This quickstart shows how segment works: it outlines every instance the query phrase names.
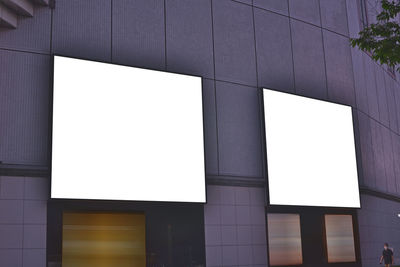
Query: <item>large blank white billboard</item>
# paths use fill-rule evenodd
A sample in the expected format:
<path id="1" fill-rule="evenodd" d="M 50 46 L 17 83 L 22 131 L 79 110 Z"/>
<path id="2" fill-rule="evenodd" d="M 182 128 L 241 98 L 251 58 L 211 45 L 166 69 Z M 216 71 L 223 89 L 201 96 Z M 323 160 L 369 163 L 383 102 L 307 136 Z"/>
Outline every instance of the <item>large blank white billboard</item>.
<path id="1" fill-rule="evenodd" d="M 202 95 L 201 78 L 189 76 L 69 58 L 54 56 L 54 86 L 52 144 L 51 197 L 68 199 L 129 200 L 146 201 L 205 202 L 205 179 L 203 133 Z"/>
<path id="2" fill-rule="evenodd" d="M 269 196 L 269 204 L 276 205 L 316 206 L 335 207 L 344 207 L 359 208 L 360 203 L 355 148 L 351 107 L 270 90 L 264 88 L 263 93 L 264 104 Z"/>

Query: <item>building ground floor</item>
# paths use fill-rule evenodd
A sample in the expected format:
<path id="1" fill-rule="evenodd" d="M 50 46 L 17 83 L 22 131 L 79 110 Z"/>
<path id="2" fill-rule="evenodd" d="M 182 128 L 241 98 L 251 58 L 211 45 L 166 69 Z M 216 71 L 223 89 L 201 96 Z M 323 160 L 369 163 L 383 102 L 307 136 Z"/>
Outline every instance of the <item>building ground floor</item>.
<path id="1" fill-rule="evenodd" d="M 389 243 L 395 254 L 395 261 L 399 262 L 400 236 L 399 201 L 361 188 L 361 209 L 350 209 L 270 206 L 266 205 L 266 191 L 262 183 L 210 182 L 207 187 L 207 204 L 111 201 L 63 200 L 49 200 L 49 179 L 40 177 L 0 176 L 0 266 L 30 267 L 55 266 L 98 266 L 164 266 L 183 267 L 250 266 L 319 266 L 368 267 L 377 266 L 385 242 Z M 281 261 L 288 261 L 286 265 Z"/>

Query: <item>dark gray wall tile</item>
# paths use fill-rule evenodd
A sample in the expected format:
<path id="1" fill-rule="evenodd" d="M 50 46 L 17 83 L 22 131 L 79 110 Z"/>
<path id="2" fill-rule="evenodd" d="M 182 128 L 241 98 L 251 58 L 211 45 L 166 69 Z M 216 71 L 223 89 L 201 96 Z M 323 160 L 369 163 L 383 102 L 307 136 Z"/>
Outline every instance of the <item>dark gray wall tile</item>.
<path id="1" fill-rule="evenodd" d="M 0 66 L 8 66 L 0 71 L 0 126 L 0 160 L 6 163 L 12 163 L 34 165 L 47 165 L 48 132 L 49 100 L 49 93 L 50 57 L 41 55 L 0 50 Z"/>
<path id="2" fill-rule="evenodd" d="M 346 0 L 337 0 L 333 1 L 329 0 L 320 0 L 321 17 L 322 27 L 348 36 L 348 26 L 347 17 L 346 4 Z"/>
<path id="3" fill-rule="evenodd" d="M 28 200 L 24 200 L 24 221 L 22 221 L 26 224 L 46 224 L 47 220 L 47 201 Z"/>
<path id="4" fill-rule="evenodd" d="M 21 224 L 23 221 L 23 201 L 21 200 L 0 200 L 0 224 Z"/>
<path id="5" fill-rule="evenodd" d="M 35 177 L 26 177 L 25 180 L 25 193 L 24 197 L 25 199 L 34 200 L 48 200 L 50 193 L 49 195 L 50 180 L 49 178 Z"/>
<path id="6" fill-rule="evenodd" d="M 218 156 L 217 133 L 216 116 L 215 89 L 214 80 L 202 79 L 203 93 L 203 101 L 204 109 L 203 113 L 204 117 L 204 131 L 205 139 L 204 137 L 205 147 L 205 152 L 206 174 L 218 174 Z"/>
<path id="7" fill-rule="evenodd" d="M 279 13 L 284 15 L 288 15 L 288 3 L 287 1 L 277 0 L 253 0 L 253 5 L 264 9 Z"/>
<path id="8" fill-rule="evenodd" d="M 380 126 L 381 130 L 381 131 L 383 143 L 384 163 L 385 163 L 385 171 L 387 179 L 387 189 L 389 193 L 396 194 L 397 190 L 396 179 L 394 171 L 393 150 L 392 138 L 390 130 L 385 127 Z"/>
<path id="9" fill-rule="evenodd" d="M 376 84 L 376 80 L 374 71 L 374 67 L 375 63 L 374 64 L 368 56 L 369 55 L 363 54 L 364 63 L 364 67 L 366 82 L 366 88 L 368 101 L 368 105 L 369 115 L 374 118 L 374 119 L 379 120 L 379 114 L 378 101 Z"/>
<path id="10" fill-rule="evenodd" d="M 111 61 L 111 0 L 89 0 L 85 1 L 75 0 L 57 0 L 57 6 L 54 10 L 53 17 L 53 51 L 57 54 L 76 57 L 107 61 Z"/>
<path id="11" fill-rule="evenodd" d="M 322 34 L 320 28 L 315 27 L 308 24 L 293 20 L 291 20 L 292 40 L 294 63 L 295 84 L 296 92 L 303 95 L 316 98 L 325 99 L 327 98 L 326 78 L 324 57 L 322 39 Z"/>
<path id="12" fill-rule="evenodd" d="M 320 12 L 319 4 L 319 0 L 289 0 L 289 13 L 291 17 L 319 26 L 321 25 Z"/>
<path id="13" fill-rule="evenodd" d="M 0 263 L 0 267 L 22 267 L 22 249 L 0 249 L 0 259 L 1 259 Z"/>
<path id="14" fill-rule="evenodd" d="M 47 226 L 45 225 L 24 225 L 24 235 L 23 246 L 26 250 L 27 247 L 28 249 L 33 248 L 38 249 L 43 248 L 41 249 L 46 248 L 46 236 Z"/>
<path id="15" fill-rule="evenodd" d="M 388 105 L 386 93 L 386 88 L 385 84 L 384 75 L 387 75 L 383 71 L 381 67 L 377 65 L 375 65 L 375 66 L 376 87 L 378 99 L 379 119 L 379 121 L 385 125 L 385 126 L 389 127 L 389 122 Z"/>
<path id="16" fill-rule="evenodd" d="M 113 62 L 129 65 L 136 66 L 159 69 L 165 69 L 165 35 L 164 12 L 164 1 L 156 0 L 119 0 L 113 2 L 113 37 L 112 41 L 113 57 Z"/>
<path id="17" fill-rule="evenodd" d="M 276 89 L 288 92 L 294 92 L 294 80 L 290 30 L 289 18 L 259 9 L 254 9 L 255 21 L 256 43 L 258 74 L 258 84 L 260 87 Z"/>
<path id="18" fill-rule="evenodd" d="M 34 17 L 20 17 L 17 29 L 0 28 L 0 47 L 4 48 L 17 49 L 28 51 L 40 52 L 49 53 L 50 51 L 51 13 L 51 9 L 48 7 L 36 7 L 34 10 Z"/>
<path id="19" fill-rule="evenodd" d="M 216 83 L 217 94 L 218 112 L 217 111 L 218 121 L 219 159 L 221 174 L 244 176 L 256 176 L 258 177 L 262 175 L 262 155 L 261 146 L 260 121 L 260 112 L 258 98 L 258 90 L 255 88 L 220 82 Z"/>
<path id="20" fill-rule="evenodd" d="M 1 235 L 0 242 L 0 249 L 18 248 L 22 248 L 23 242 L 23 226 L 21 225 L 10 225 L 12 224 L 2 225 L 0 223 L 0 237 Z"/>
<path id="21" fill-rule="evenodd" d="M 23 267 L 41 267 L 46 266 L 46 249 L 24 249 L 23 252 Z"/>
<path id="22" fill-rule="evenodd" d="M 323 33 L 325 50 L 326 71 L 327 75 L 328 95 L 329 99 L 336 102 L 353 106 L 356 104 L 355 97 L 354 81 L 351 55 L 349 43 L 348 39 L 337 34 L 324 30 Z"/>
<path id="23" fill-rule="evenodd" d="M 400 194 L 400 164 L 398 164 L 400 161 L 400 136 L 395 133 L 391 132 L 392 138 L 392 142 L 393 148 L 392 146 L 393 152 L 394 169 L 396 180 L 397 190 L 397 194 Z"/>
<path id="24" fill-rule="evenodd" d="M 354 77 L 354 82 L 357 108 L 367 114 L 369 114 L 368 105 L 368 101 L 365 76 L 363 60 L 363 55 L 361 51 L 356 48 L 352 48 L 351 51 L 353 67 Z"/>
<path id="25" fill-rule="evenodd" d="M 24 189 L 24 178 L 22 177 L 16 177 L 2 176 L 4 177 L 0 177 L 0 199 L 23 199 Z"/>
<path id="26" fill-rule="evenodd" d="M 375 164 L 374 152 L 372 144 L 372 138 L 370 121 L 371 121 L 369 117 L 363 113 L 359 112 L 357 114 L 357 118 L 360 135 L 360 145 L 362 168 L 362 174 L 364 185 L 371 188 L 375 188 L 376 185 Z"/>
<path id="27" fill-rule="evenodd" d="M 230 0 L 213 1 L 214 36 L 216 79 L 250 85 L 257 85 L 255 54 L 255 49 L 253 25 L 253 20 L 252 7 L 250 6 L 239 4 Z"/>
<path id="28" fill-rule="evenodd" d="M 388 75 L 384 73 L 384 78 L 386 91 L 386 95 L 388 107 L 389 122 L 389 126 L 391 130 L 398 133 L 399 131 L 398 123 L 398 119 L 396 103 L 395 90 L 399 90 L 396 88 L 396 84 L 394 83 L 392 78 Z"/>
<path id="29" fill-rule="evenodd" d="M 383 149 L 383 140 L 381 127 L 383 127 L 374 120 L 370 120 L 371 131 L 372 141 L 372 147 L 374 155 L 375 170 L 376 176 L 376 189 L 385 192 L 387 191 L 387 180 L 385 164 L 385 157 Z"/>
<path id="30" fill-rule="evenodd" d="M 347 19 L 348 23 L 349 37 L 353 38 L 357 37 L 360 30 L 360 26 L 361 22 L 359 12 L 360 7 L 358 3 L 358 1 L 350 0 L 346 0 Z"/>
<path id="31" fill-rule="evenodd" d="M 167 51 L 167 70 L 175 72 L 184 73 L 210 78 L 214 77 L 213 47 L 212 32 L 211 0 L 166 0 L 166 29 Z"/>

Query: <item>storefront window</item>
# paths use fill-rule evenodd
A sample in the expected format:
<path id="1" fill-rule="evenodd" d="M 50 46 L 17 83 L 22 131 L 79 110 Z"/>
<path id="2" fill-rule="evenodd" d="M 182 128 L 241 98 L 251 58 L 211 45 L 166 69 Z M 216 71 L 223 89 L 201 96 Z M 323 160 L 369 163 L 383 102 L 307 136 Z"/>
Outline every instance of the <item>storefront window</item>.
<path id="1" fill-rule="evenodd" d="M 348 262 L 356 262 L 354 239 L 352 215 L 325 215 L 325 228 L 326 234 L 327 254 L 329 263 Z"/>
<path id="2" fill-rule="evenodd" d="M 300 218 L 299 214 L 277 214 L 273 213 L 268 215 L 267 219 L 268 223 L 268 234 L 269 260 L 271 266 L 294 265 L 299 265 L 303 263 L 301 238 L 300 223 Z"/>

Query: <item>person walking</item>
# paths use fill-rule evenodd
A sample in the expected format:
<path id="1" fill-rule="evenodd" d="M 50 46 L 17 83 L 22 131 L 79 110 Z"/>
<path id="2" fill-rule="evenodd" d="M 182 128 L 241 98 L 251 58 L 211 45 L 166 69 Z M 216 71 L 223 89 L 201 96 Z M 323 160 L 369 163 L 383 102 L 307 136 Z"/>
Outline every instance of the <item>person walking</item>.
<path id="1" fill-rule="evenodd" d="M 385 267 L 391 267 L 392 264 L 394 264 L 393 252 L 391 248 L 390 250 L 388 243 L 385 243 L 384 245 L 384 249 L 380 258 L 380 265 L 384 260 Z"/>

